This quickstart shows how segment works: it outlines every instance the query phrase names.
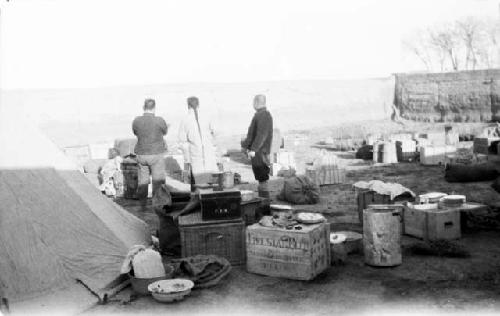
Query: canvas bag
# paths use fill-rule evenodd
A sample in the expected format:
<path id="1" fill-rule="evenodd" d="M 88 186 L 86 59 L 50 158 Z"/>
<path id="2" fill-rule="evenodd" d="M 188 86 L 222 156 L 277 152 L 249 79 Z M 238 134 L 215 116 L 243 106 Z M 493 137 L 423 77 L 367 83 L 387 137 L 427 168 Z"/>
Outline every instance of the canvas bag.
<path id="1" fill-rule="evenodd" d="M 288 202 L 295 204 L 316 204 L 319 200 L 320 195 L 320 191 L 319 186 L 306 176 L 296 176 L 286 179 L 285 179 L 282 191 L 278 197 L 280 200 Z"/>

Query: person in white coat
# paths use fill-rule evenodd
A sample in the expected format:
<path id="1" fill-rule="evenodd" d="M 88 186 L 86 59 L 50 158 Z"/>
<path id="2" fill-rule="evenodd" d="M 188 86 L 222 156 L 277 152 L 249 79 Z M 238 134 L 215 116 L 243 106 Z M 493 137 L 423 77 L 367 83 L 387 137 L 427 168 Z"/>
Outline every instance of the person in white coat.
<path id="1" fill-rule="evenodd" d="M 215 137 L 215 132 L 213 124 L 209 118 L 200 112 L 199 101 L 197 97 L 190 97 L 187 99 L 188 109 L 188 115 L 181 121 L 179 132 L 179 141 L 184 154 L 185 162 L 189 164 L 195 178 L 196 183 L 206 183 L 210 178 L 212 173 L 219 172 L 217 161 L 216 148 L 214 143 Z"/>

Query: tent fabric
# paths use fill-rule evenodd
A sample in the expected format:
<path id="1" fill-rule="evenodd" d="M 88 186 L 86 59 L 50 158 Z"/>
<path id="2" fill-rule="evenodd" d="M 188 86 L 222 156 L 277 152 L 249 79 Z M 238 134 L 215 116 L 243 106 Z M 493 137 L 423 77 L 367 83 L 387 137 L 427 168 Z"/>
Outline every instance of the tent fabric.
<path id="1" fill-rule="evenodd" d="M 151 237 L 148 225 L 102 194 L 84 175 L 77 171 L 58 171 L 58 173 L 74 191 L 85 203 L 96 216 L 124 243 L 127 249 L 135 245 L 147 245 L 151 244 Z"/>
<path id="2" fill-rule="evenodd" d="M 0 170 L 0 241 L 0 292 L 11 301 L 22 301 L 50 293 L 56 290 L 75 285 L 76 280 L 80 281 L 95 294 L 100 294 L 119 277 L 121 265 L 130 245 L 139 243 L 147 244 L 147 228 L 143 222 L 119 209 L 99 201 L 100 193 L 92 195 L 92 186 L 77 170 L 61 175 L 54 169 L 19 170 Z M 75 188 L 84 188 L 77 192 Z"/>
<path id="3" fill-rule="evenodd" d="M 120 267 L 128 249 L 127 243 L 116 235 L 117 228 L 105 223 L 110 217 L 103 221 L 88 205 L 54 169 L 33 169 L 31 170 L 0 170 L 0 241 L 0 292 L 11 301 L 18 301 L 32 298 L 74 285 L 75 281 L 79 280 L 94 293 L 99 294 L 120 275 Z M 124 227 L 123 231 L 130 231 L 129 227 Z"/>
<path id="4" fill-rule="evenodd" d="M 52 309 L 79 312 L 95 303 L 121 281 L 120 268 L 130 246 L 137 244 L 150 245 L 151 237 L 146 224 L 102 195 L 67 157 L 21 113 L 0 106 L 0 144 L 2 148 L 0 159 L 0 296 L 8 300 L 11 311 L 23 313 L 29 311 L 43 312 Z"/>

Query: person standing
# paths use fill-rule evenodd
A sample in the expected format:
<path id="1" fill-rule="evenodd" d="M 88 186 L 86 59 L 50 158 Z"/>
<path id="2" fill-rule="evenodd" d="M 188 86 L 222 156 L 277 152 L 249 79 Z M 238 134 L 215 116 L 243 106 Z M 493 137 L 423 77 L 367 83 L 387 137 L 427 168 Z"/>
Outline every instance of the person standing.
<path id="1" fill-rule="evenodd" d="M 204 183 L 210 180 L 212 174 L 219 171 L 217 161 L 216 148 L 214 144 L 215 138 L 215 130 L 212 121 L 200 111 L 199 99 L 195 96 L 187 98 L 187 103 L 188 111 L 187 115 L 180 124 L 178 139 L 184 155 L 185 163 L 189 164 L 192 172 L 197 183 Z"/>
<path id="2" fill-rule="evenodd" d="M 151 176 L 153 187 L 153 195 L 165 181 L 166 173 L 164 155 L 167 150 L 164 138 L 168 131 L 168 126 L 163 118 L 155 115 L 155 99 L 146 99 L 143 108 L 144 114 L 135 118 L 132 124 L 132 129 L 138 140 L 135 148 L 135 152 L 139 166 L 138 179 L 138 196 L 141 201 L 142 208 L 145 209 L 148 193 L 148 188 Z"/>
<path id="3" fill-rule="evenodd" d="M 270 196 L 268 184 L 270 169 L 270 154 L 273 135 L 273 119 L 266 106 L 266 95 L 256 95 L 253 101 L 253 105 L 256 112 L 249 127 L 246 139 L 242 141 L 242 148 L 246 150 L 249 157 L 251 159 L 252 169 L 255 179 L 259 182 L 258 189 L 259 196 L 265 198 L 269 198 Z"/>

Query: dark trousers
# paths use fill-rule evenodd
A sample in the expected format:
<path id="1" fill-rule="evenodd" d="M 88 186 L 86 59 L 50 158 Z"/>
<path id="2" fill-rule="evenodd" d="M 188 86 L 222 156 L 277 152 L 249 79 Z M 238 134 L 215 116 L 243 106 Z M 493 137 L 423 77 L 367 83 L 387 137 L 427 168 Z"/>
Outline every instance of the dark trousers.
<path id="1" fill-rule="evenodd" d="M 255 179 L 260 182 L 264 182 L 269 180 L 270 170 L 270 158 L 268 153 L 260 152 L 256 152 L 255 158 L 254 156 L 251 161 L 252 166 L 252 170 L 254 174 Z"/>
<path id="2" fill-rule="evenodd" d="M 148 188 L 150 181 L 150 177 L 152 178 L 153 192 L 153 196 L 158 189 L 165 183 L 166 173 L 166 169 L 165 160 L 163 155 L 137 155 L 137 161 L 139 165 L 138 178 L 138 189 L 137 193 L 138 197 L 141 201 L 143 206 L 147 205 L 146 204 L 148 193 Z"/>

